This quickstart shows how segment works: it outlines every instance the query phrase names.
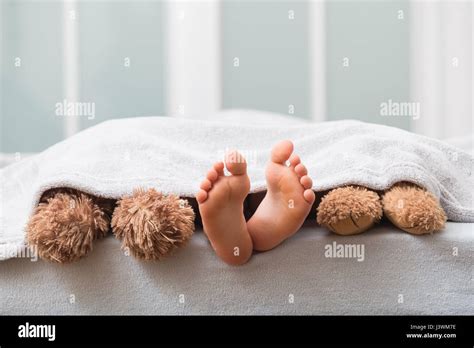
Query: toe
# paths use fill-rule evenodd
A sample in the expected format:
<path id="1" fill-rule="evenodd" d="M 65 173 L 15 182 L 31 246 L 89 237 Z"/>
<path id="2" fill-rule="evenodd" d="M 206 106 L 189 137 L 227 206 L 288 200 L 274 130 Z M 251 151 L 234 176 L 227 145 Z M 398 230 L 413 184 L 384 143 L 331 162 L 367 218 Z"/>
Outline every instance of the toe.
<path id="1" fill-rule="evenodd" d="M 312 184 L 313 184 L 312 180 L 309 176 L 305 175 L 306 176 L 302 176 L 300 180 L 301 185 L 306 189 L 308 189 L 312 188 Z"/>
<path id="2" fill-rule="evenodd" d="M 301 177 L 307 175 L 308 172 L 307 171 L 306 167 L 302 164 L 300 163 L 295 167 L 295 171 L 298 176 Z"/>
<path id="3" fill-rule="evenodd" d="M 274 146 L 271 152 L 271 161 L 276 163 L 283 164 L 288 160 L 292 152 L 294 147 L 292 142 L 288 140 L 285 140 L 280 142 Z"/>
<path id="4" fill-rule="evenodd" d="M 216 170 L 214 169 L 210 169 L 212 170 L 209 170 L 206 177 L 211 183 L 215 181 L 218 177 L 218 174 Z"/>
<path id="5" fill-rule="evenodd" d="M 208 196 L 208 192 L 204 191 L 206 190 L 201 189 L 196 195 L 196 199 L 199 204 L 203 203 L 207 198 Z"/>
<path id="6" fill-rule="evenodd" d="M 204 179 L 201 183 L 200 188 L 205 191 L 209 191 L 212 187 L 212 184 L 210 180 L 208 179 Z"/>
<path id="7" fill-rule="evenodd" d="M 290 165 L 293 167 L 297 166 L 301 161 L 299 156 L 295 154 L 292 154 L 289 159 Z"/>
<path id="8" fill-rule="evenodd" d="M 230 151 L 232 152 L 227 153 L 226 156 L 225 166 L 230 173 L 234 175 L 241 175 L 246 173 L 247 168 L 247 164 L 245 159 L 239 152 L 235 151 Z"/>
<path id="9" fill-rule="evenodd" d="M 215 169 L 219 176 L 223 176 L 224 174 L 224 163 L 222 162 L 216 162 L 213 167 Z"/>
<path id="10" fill-rule="evenodd" d="M 306 189 L 303 194 L 305 200 L 310 204 L 312 204 L 314 202 L 315 198 L 315 193 L 310 189 Z"/>

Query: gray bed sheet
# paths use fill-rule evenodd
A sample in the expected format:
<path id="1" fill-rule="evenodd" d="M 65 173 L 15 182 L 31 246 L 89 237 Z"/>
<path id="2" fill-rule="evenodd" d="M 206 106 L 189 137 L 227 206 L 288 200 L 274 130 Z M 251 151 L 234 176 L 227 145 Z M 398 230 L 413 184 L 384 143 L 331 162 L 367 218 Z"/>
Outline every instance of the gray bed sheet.
<path id="1" fill-rule="evenodd" d="M 94 250 L 87 258 L 71 265 L 59 265 L 25 258 L 8 260 L 0 263 L 0 314 L 62 314 L 174 315 L 185 314 L 199 315 L 208 314 L 311 314 L 328 315 L 411 314 L 474 314 L 474 282 L 473 278 L 474 250 L 474 224 L 456 223 L 449 222 L 445 231 L 437 234 L 417 237 L 400 231 L 385 223 L 362 235 L 347 237 L 336 236 L 310 222 L 295 235 L 277 248 L 268 252 L 255 254 L 248 264 L 239 267 L 227 266 L 216 257 L 202 231 L 197 231 L 188 245 L 168 259 L 158 262 L 141 262 L 123 254 L 119 242 L 111 236 L 96 242 Z M 346 247 L 344 257 L 331 253 L 332 249 L 339 250 Z M 351 249 L 343 245 L 355 245 Z"/>

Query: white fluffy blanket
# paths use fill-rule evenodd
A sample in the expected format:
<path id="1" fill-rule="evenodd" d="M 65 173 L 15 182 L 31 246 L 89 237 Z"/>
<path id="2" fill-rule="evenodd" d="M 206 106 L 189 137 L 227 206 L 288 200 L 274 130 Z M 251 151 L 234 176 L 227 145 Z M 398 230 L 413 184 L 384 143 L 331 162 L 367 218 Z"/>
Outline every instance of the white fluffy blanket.
<path id="1" fill-rule="evenodd" d="M 283 139 L 291 139 L 314 181 L 313 190 L 320 191 L 347 184 L 358 184 L 382 191 L 398 181 L 411 181 L 428 189 L 438 196 L 451 221 L 474 222 L 473 194 L 474 190 L 473 156 L 449 144 L 395 128 L 355 121 L 339 121 L 320 123 L 311 123 L 263 112 L 234 110 L 199 119 L 159 117 L 146 117 L 114 120 L 105 122 L 81 132 L 53 146 L 39 154 L 13 164 L 1 170 L 0 243 L 0 259 L 11 258 L 24 243 L 25 224 L 44 191 L 57 187 L 72 187 L 95 195 L 114 198 L 130 193 L 136 188 L 155 188 L 160 191 L 190 197 L 194 195 L 208 168 L 217 160 L 221 160 L 228 149 L 239 149 L 248 160 L 252 192 L 265 190 L 264 168 L 272 145 Z"/>

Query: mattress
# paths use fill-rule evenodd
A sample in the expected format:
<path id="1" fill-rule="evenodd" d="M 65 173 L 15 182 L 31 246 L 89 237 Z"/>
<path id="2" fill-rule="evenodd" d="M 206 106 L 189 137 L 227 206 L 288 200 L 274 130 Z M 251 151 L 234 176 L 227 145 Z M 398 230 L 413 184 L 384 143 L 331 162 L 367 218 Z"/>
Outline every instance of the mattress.
<path id="1" fill-rule="evenodd" d="M 61 265 L 25 258 L 7 260 L 0 263 L 0 314 L 58 315 L 103 314 L 132 315 L 222 314 L 357 315 L 391 314 L 400 315 L 474 315 L 474 224 L 448 222 L 444 231 L 431 235 L 415 236 L 402 232 L 385 221 L 364 234 L 344 237 L 335 235 L 309 221 L 299 232 L 271 251 L 255 254 L 247 264 L 237 267 L 227 265 L 217 258 L 202 231 L 197 230 L 188 245 L 169 258 L 159 262 L 140 262 L 122 253 L 119 241 L 110 236 L 96 242 L 94 249 L 88 257 L 74 264 Z M 473 135 L 446 141 L 472 153 Z M 337 250 L 344 250 L 341 258 Z"/>
<path id="2" fill-rule="evenodd" d="M 229 314 L 358 315 L 381 314 L 474 314 L 474 284 L 473 275 L 474 253 L 474 224 L 448 222 L 445 231 L 433 235 L 415 236 L 397 230 L 386 222 L 361 235 L 345 237 L 334 235 L 310 221 L 295 235 L 273 250 L 255 254 L 247 264 L 237 267 L 227 265 L 217 258 L 201 230 L 197 231 L 188 245 L 169 258 L 159 262 L 140 262 L 120 251 L 120 243 L 110 236 L 96 242 L 94 250 L 87 258 L 71 265 L 58 265 L 39 260 L 11 259 L 0 263 L 0 314 L 25 314 L 36 315 L 57 314 L 178 315 Z"/>

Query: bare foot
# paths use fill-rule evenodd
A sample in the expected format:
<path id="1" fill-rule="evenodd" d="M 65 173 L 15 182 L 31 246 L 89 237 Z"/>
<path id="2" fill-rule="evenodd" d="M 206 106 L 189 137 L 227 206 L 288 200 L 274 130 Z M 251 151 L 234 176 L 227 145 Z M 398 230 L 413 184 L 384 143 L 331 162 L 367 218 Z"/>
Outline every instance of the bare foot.
<path id="1" fill-rule="evenodd" d="M 272 149 L 271 160 L 266 167 L 266 177 L 268 189 L 265 197 L 248 223 L 248 230 L 252 238 L 254 249 L 262 251 L 272 249 L 297 231 L 302 225 L 310 210 L 315 199 L 315 193 L 311 190 L 312 180 L 307 174 L 307 170 L 297 155 L 293 154 L 293 143 L 287 140 L 279 143 Z M 285 165 L 288 159 L 291 166 Z"/>
<path id="2" fill-rule="evenodd" d="M 210 241 L 212 246 L 219 257 L 227 263 L 236 265 L 245 263 L 250 257 L 252 253 L 252 241 L 248 233 L 245 219 L 243 211 L 243 203 L 250 189 L 250 182 L 246 171 L 247 165 L 244 158 L 237 152 L 232 152 L 227 154 L 225 162 L 226 169 L 233 175 L 225 176 L 224 171 L 224 163 L 220 162 L 216 163 L 208 173 L 206 179 L 201 183 L 200 190 L 196 196 L 203 224 L 204 230 Z"/>

